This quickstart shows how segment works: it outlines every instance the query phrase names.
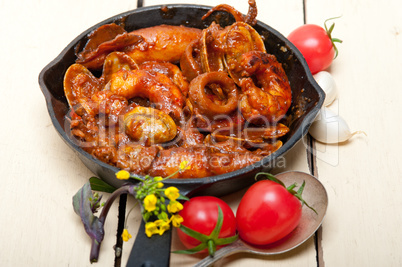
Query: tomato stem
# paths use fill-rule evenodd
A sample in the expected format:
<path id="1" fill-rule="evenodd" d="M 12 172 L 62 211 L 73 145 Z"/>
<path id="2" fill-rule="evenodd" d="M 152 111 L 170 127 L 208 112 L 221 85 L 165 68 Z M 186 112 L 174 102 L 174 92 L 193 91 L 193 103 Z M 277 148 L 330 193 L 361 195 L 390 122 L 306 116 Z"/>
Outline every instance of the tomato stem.
<path id="1" fill-rule="evenodd" d="M 284 183 L 278 179 L 273 175 L 269 173 L 264 172 L 260 172 L 255 175 L 255 180 L 257 180 L 257 177 L 261 175 L 265 175 L 265 178 L 269 180 L 273 181 L 279 184 L 280 184 L 285 187 Z"/>
<path id="2" fill-rule="evenodd" d="M 324 24 L 325 30 L 328 36 L 331 41 L 335 51 L 335 55 L 334 57 L 335 59 L 338 55 L 338 50 L 335 44 L 336 42 L 338 43 L 342 43 L 343 41 L 337 38 L 332 38 L 332 32 L 335 26 L 335 23 L 334 23 L 328 28 L 326 24 L 329 20 L 331 20 L 336 19 L 342 17 L 340 16 L 336 17 L 330 18 L 326 20 L 325 20 Z"/>
<path id="3" fill-rule="evenodd" d="M 305 205 L 312 210 L 318 215 L 317 211 L 309 205 L 306 202 L 302 197 L 302 194 L 305 186 L 305 182 L 304 180 L 302 185 L 295 194 L 292 194 L 296 197 L 301 201 L 302 205 Z"/>
<path id="4" fill-rule="evenodd" d="M 222 227 L 223 221 L 223 213 L 220 206 L 218 204 L 218 216 L 215 228 L 213 230 L 209 236 L 198 232 L 187 227 L 181 224 L 180 229 L 186 234 L 200 241 L 202 243 L 196 247 L 187 250 L 183 250 L 173 251 L 173 253 L 184 254 L 192 254 L 197 253 L 207 248 L 210 256 L 213 256 L 216 251 L 216 245 L 224 245 L 232 243 L 237 240 L 238 236 L 237 234 L 233 236 L 225 238 L 218 238 Z"/>
<path id="5" fill-rule="evenodd" d="M 288 191 L 290 191 L 294 189 L 297 185 L 295 182 L 294 184 L 293 184 L 288 187 L 287 188 Z"/>
<path id="6" fill-rule="evenodd" d="M 302 205 L 305 205 L 312 210 L 317 214 L 318 214 L 316 210 L 309 205 L 307 203 L 302 197 L 302 195 L 305 185 L 305 181 L 303 181 L 303 183 L 300 187 L 297 192 L 293 189 L 298 185 L 295 183 L 294 183 L 288 187 L 285 186 L 283 182 L 278 179 L 273 175 L 269 173 L 262 172 L 255 174 L 255 178 L 257 181 L 257 177 L 261 175 L 265 175 L 266 179 L 270 180 L 279 184 L 286 188 L 289 193 L 293 195 L 301 201 Z"/>
<path id="7" fill-rule="evenodd" d="M 210 256 L 214 256 L 214 255 L 216 251 L 216 246 L 214 241 L 210 239 L 210 241 L 209 239 L 207 243 L 208 249 L 208 251 Z"/>

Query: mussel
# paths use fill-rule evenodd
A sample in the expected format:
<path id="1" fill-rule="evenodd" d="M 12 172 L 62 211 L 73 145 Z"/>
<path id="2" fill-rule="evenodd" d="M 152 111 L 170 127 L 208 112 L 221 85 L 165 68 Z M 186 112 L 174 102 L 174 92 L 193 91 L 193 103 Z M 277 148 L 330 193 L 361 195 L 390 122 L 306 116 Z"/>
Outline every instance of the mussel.
<path id="1" fill-rule="evenodd" d="M 177 129 L 176 125 L 174 121 L 170 116 L 163 112 L 159 110 L 153 108 L 145 107 L 138 106 L 124 115 L 124 125 L 126 134 L 135 141 L 143 143 L 147 146 L 153 144 L 157 144 L 164 143 L 170 141 L 175 137 L 177 133 Z"/>

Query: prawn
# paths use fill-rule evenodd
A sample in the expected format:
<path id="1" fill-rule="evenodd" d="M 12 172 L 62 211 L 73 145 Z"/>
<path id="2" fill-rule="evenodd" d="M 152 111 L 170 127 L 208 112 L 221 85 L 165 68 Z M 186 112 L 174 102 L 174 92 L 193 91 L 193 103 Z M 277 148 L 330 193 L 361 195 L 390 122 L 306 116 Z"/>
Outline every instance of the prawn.
<path id="1" fill-rule="evenodd" d="M 260 125 L 267 122 L 272 123 L 276 123 L 283 118 L 290 106 L 292 97 L 290 84 L 282 65 L 277 61 L 275 56 L 259 51 L 251 51 L 242 55 L 241 64 L 243 77 L 240 81 L 241 90 L 242 90 L 239 107 L 242 114 L 248 121 Z"/>
<path id="2" fill-rule="evenodd" d="M 157 72 L 151 73 L 146 70 L 128 70 L 122 69 L 112 75 L 108 85 L 111 92 L 117 95 L 123 96 L 127 99 L 138 97 L 146 98 L 150 100 L 150 102 L 154 104 L 156 108 L 178 119 L 182 117 L 182 108 L 184 104 L 184 96 L 178 87 L 165 75 Z"/>

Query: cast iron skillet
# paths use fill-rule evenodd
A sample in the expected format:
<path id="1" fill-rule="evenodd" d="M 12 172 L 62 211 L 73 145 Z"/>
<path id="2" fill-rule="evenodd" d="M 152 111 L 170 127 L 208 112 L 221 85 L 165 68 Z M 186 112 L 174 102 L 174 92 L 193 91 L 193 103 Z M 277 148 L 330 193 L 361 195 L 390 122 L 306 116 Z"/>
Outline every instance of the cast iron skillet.
<path id="1" fill-rule="evenodd" d="M 253 176 L 260 171 L 268 171 L 277 158 L 282 156 L 294 146 L 307 132 L 323 103 L 325 94 L 314 80 L 302 55 L 284 36 L 266 24 L 259 22 L 253 27 L 263 36 L 267 52 L 275 55 L 282 64 L 288 76 L 292 89 L 292 105 L 286 117 L 290 131 L 283 141 L 284 145 L 278 150 L 257 163 L 239 170 L 226 174 L 198 179 L 186 179 L 168 180 L 164 182 L 166 186 L 177 186 L 185 195 L 211 195 L 220 196 L 237 191 L 250 185 L 254 181 Z M 83 47 L 87 40 L 86 36 L 92 31 L 102 25 L 114 22 L 117 23 L 124 22 L 126 31 L 163 24 L 176 25 L 182 25 L 204 29 L 214 20 L 223 26 L 229 25 L 234 22 L 233 18 L 225 12 L 217 12 L 203 22 L 200 18 L 212 7 L 195 5 L 175 4 L 168 6 L 167 11 L 162 11 L 160 6 L 153 6 L 140 8 L 117 15 L 101 22 L 85 31 L 77 37 L 51 62 L 42 70 L 39 76 L 39 83 L 46 100 L 48 111 L 54 126 L 61 137 L 91 171 L 106 182 L 116 187 L 122 186 L 122 182 L 115 178 L 117 168 L 104 163 L 93 157 L 77 145 L 69 136 L 69 125 L 64 118 L 70 109 L 64 95 L 63 84 L 64 74 L 68 67 L 76 61 L 75 49 Z M 133 248 L 133 252 L 129 260 L 129 265 L 140 266 L 146 262 L 161 266 L 169 263 L 170 236 L 166 234 L 149 238 L 142 234 L 138 236 Z M 141 225 L 139 232 L 144 232 L 144 225 Z M 162 246 L 165 252 L 163 257 Z"/>

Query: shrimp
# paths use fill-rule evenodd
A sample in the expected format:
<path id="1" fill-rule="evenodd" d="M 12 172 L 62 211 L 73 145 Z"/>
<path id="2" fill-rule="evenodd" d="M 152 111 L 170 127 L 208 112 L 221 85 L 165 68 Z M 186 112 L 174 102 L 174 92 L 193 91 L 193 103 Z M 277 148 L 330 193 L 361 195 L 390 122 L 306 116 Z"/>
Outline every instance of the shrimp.
<path id="1" fill-rule="evenodd" d="M 140 69 L 146 70 L 152 73 L 157 73 L 155 72 L 161 73 L 165 75 L 171 79 L 174 84 L 176 84 L 181 91 L 185 98 L 187 96 L 189 88 L 189 84 L 187 80 L 183 75 L 179 67 L 169 62 L 167 62 L 149 61 L 144 63 L 139 66 Z"/>
<path id="2" fill-rule="evenodd" d="M 133 70 L 138 68 L 138 67 L 132 58 L 121 52 L 111 52 L 106 58 L 103 67 L 102 76 L 99 78 L 96 77 L 83 65 L 76 63 L 70 66 L 65 73 L 63 84 L 66 98 L 71 108 L 75 109 L 76 112 L 81 113 L 79 110 L 83 106 L 87 113 L 91 114 L 95 112 L 101 101 L 111 96 L 109 94 L 104 92 L 103 90 L 105 86 L 109 81 L 114 73 L 121 69 Z M 92 100 L 96 102 L 95 104 L 91 103 L 91 98 L 93 98 L 95 94 L 100 94 L 99 96 Z"/>
<path id="3" fill-rule="evenodd" d="M 109 84 L 109 90 L 113 93 L 124 97 L 128 99 L 135 97 L 140 97 L 149 99 L 151 103 L 155 105 L 156 108 L 178 119 L 182 117 L 182 109 L 184 102 L 184 96 L 178 87 L 165 75 L 157 72 L 151 73 L 145 70 L 128 70 L 122 69 L 112 75 Z"/>
<path id="4" fill-rule="evenodd" d="M 242 55 L 241 65 L 243 69 L 242 74 L 243 78 L 239 81 L 242 91 L 239 107 L 242 114 L 248 121 L 257 124 L 276 123 L 284 117 L 291 104 L 291 88 L 287 76 L 280 63 L 277 61 L 275 56 L 259 51 L 252 51 Z"/>
<path id="5" fill-rule="evenodd" d="M 189 147 L 191 148 L 176 147 L 160 151 L 158 157 L 153 161 L 150 173 L 151 176 L 160 176 L 165 177 L 174 174 L 173 178 L 198 178 L 222 174 L 240 169 L 254 163 L 259 161 L 264 157 L 248 152 L 241 153 L 239 152 L 221 152 L 211 151 L 210 147 L 202 146 Z M 188 168 L 175 174 L 179 169 L 180 162 L 185 160 L 188 161 Z"/>
<path id="6" fill-rule="evenodd" d="M 127 170 L 136 170 L 137 174 L 143 175 L 147 174 L 150 169 L 152 165 L 153 160 L 157 157 L 157 153 L 158 153 L 160 149 L 157 145 L 145 146 L 139 144 L 126 143 L 128 144 L 121 145 L 117 150 L 117 154 L 114 160 L 116 161 L 116 167 Z"/>
<path id="7" fill-rule="evenodd" d="M 209 153 L 208 149 L 204 146 L 199 147 L 197 146 L 195 147 L 184 148 L 182 147 L 176 147 L 160 151 L 158 157 L 153 161 L 150 173 L 151 176 L 159 176 L 166 177 L 173 174 L 179 170 L 180 163 L 184 160 L 188 162 L 187 168 L 175 174 L 172 178 L 198 178 L 205 177 L 213 175 L 209 167 Z"/>
<path id="8" fill-rule="evenodd" d="M 240 153 L 238 152 L 230 152 L 226 153 L 212 153 L 210 163 L 210 169 L 214 175 L 219 175 L 238 170 L 245 167 L 253 164 L 261 160 L 263 157 L 259 155 L 256 155 L 251 152 Z"/>

